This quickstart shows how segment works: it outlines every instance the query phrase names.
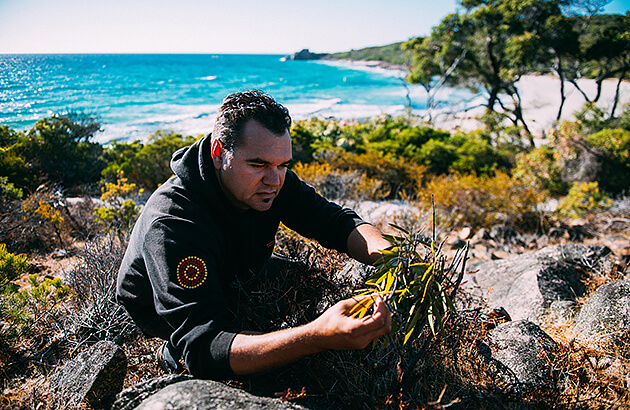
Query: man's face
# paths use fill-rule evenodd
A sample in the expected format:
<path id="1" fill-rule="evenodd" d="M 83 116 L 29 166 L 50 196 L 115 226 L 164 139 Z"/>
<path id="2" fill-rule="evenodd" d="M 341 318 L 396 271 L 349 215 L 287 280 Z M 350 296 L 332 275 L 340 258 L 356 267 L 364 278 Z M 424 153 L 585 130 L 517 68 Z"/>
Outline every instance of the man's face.
<path id="1" fill-rule="evenodd" d="M 233 205 L 242 210 L 253 209 L 259 211 L 267 211 L 271 206 L 273 201 L 280 191 L 285 179 L 287 168 L 292 158 L 291 140 L 288 131 L 279 136 L 268 130 L 255 120 L 249 120 L 243 130 L 243 146 L 234 148 L 233 152 L 225 150 L 219 140 L 215 139 L 212 144 L 212 154 L 213 162 L 222 190 Z"/>

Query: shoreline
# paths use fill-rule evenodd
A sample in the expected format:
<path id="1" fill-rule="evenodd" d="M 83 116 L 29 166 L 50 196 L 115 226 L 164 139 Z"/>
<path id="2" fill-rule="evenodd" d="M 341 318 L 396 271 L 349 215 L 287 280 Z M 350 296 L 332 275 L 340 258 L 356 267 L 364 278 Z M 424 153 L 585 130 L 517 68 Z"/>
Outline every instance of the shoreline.
<path id="1" fill-rule="evenodd" d="M 534 73 L 523 75 L 516 84 L 521 96 L 524 118 L 534 137 L 544 138 L 548 130 L 556 125 L 556 118 L 561 100 L 559 78 L 553 74 L 541 74 Z M 467 132 L 480 128 L 484 124 L 477 118 L 484 113 L 486 100 L 483 92 L 479 93 L 466 103 L 448 103 L 448 106 L 432 110 L 431 114 L 433 127 L 452 132 L 462 131 Z M 360 60 L 323 58 L 319 61 L 366 71 L 375 71 L 392 76 L 403 77 L 409 72 L 405 66 L 374 60 Z M 579 90 L 571 83 L 565 81 L 565 93 L 566 97 L 560 121 L 575 121 L 574 113 L 582 108 L 587 101 Z M 613 105 L 618 79 L 608 79 L 603 81 L 601 95 L 596 105 L 608 115 Z M 619 99 L 615 112 L 617 116 L 621 113 L 625 104 L 630 104 L 630 81 L 624 80 L 620 86 Z M 596 80 L 583 78 L 576 81 L 591 100 L 596 94 Z M 447 100 L 450 93 L 457 89 L 445 87 L 435 93 L 436 100 Z M 414 112 L 422 117 L 429 115 L 427 109 Z M 505 102 L 509 104 L 506 97 Z"/>

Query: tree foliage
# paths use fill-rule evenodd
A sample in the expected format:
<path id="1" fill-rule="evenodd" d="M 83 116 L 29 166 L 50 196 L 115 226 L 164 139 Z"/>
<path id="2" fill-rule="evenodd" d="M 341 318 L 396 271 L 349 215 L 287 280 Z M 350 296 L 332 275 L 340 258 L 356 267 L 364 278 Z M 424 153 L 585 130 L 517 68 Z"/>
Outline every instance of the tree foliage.
<path id="1" fill-rule="evenodd" d="M 578 2 L 558 0 L 461 0 L 464 11 L 447 15 L 433 30 L 429 37 L 412 39 L 401 46 L 410 56 L 411 63 L 409 81 L 422 85 L 429 93 L 443 84 L 460 85 L 483 90 L 486 95 L 486 109 L 491 112 L 498 110 L 508 113 L 511 121 L 529 131 L 522 114 L 521 98 L 517 83 L 524 74 L 535 72 L 555 72 L 561 80 L 560 96 L 561 100 L 557 115 L 560 119 L 566 97 L 565 81 L 570 81 L 579 89 L 576 79 L 584 75 L 596 78 L 598 85 L 597 96 L 589 97 L 583 92 L 588 101 L 597 101 L 601 92 L 602 81 L 607 78 L 627 78 L 630 68 L 630 37 L 628 16 L 594 16 L 590 19 L 565 16 L 562 7 Z M 616 107 L 612 107 L 611 118 Z M 429 108 L 433 105 L 430 97 Z"/>
<path id="2" fill-rule="evenodd" d="M 121 171 L 130 181 L 150 191 L 154 190 L 171 176 L 170 162 L 172 154 L 180 148 L 191 144 L 197 139 L 191 136 L 183 136 L 175 132 L 158 130 L 144 143 L 138 140 L 130 143 L 116 143 L 105 152 L 104 156 L 107 161 L 107 166 L 102 173 L 106 179 L 116 181 Z"/>
<path id="3" fill-rule="evenodd" d="M 26 133 L 19 133 L 4 127 L 0 130 L 0 175 L 7 177 L 18 187 L 32 192 L 40 185 L 48 182 L 60 185 L 70 191 L 98 182 L 101 170 L 106 166 L 102 158 L 103 145 L 89 141 L 100 128 L 100 124 L 93 116 L 72 113 L 64 115 L 55 115 L 38 121 L 33 128 Z"/>

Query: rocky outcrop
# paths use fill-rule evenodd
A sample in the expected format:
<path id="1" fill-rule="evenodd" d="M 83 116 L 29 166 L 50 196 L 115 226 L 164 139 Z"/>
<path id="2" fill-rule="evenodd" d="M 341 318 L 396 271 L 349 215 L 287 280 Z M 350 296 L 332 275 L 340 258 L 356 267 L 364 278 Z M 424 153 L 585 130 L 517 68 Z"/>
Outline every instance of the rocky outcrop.
<path id="1" fill-rule="evenodd" d="M 588 340 L 604 340 L 624 333 L 630 331 L 630 281 L 614 281 L 601 286 L 595 291 L 582 307 L 576 316 L 571 329 L 579 336 Z"/>
<path id="2" fill-rule="evenodd" d="M 547 247 L 535 252 L 519 255 L 509 259 L 484 262 L 471 267 L 465 276 L 462 288 L 476 297 L 484 299 L 491 308 L 504 308 L 514 320 L 526 319 L 539 325 L 554 301 L 573 301 L 584 293 L 584 286 L 580 279 L 580 269 L 598 263 L 609 251 L 603 247 L 568 244 Z"/>
<path id="3" fill-rule="evenodd" d="M 115 396 L 122 388 L 127 368 L 127 359 L 121 348 L 111 342 L 101 341 L 84 351 L 68 363 L 57 373 L 51 379 L 49 385 L 55 401 L 63 404 L 63 408 L 73 408 L 85 401 L 93 408 L 108 408 Z"/>
<path id="4" fill-rule="evenodd" d="M 556 342 L 535 324 L 525 320 L 520 320 L 501 324 L 489 332 L 488 336 L 479 347 L 488 368 L 496 382 L 503 389 L 521 392 L 531 388 L 537 388 L 547 386 L 551 381 L 551 370 L 550 365 L 559 347 Z"/>
<path id="5" fill-rule="evenodd" d="M 315 60 L 323 58 L 327 56 L 329 54 L 325 53 L 313 53 L 309 51 L 311 50 L 306 49 L 302 49 L 302 50 L 291 55 L 285 57 L 284 59 L 287 60 Z"/>
<path id="6" fill-rule="evenodd" d="M 231 387 L 219 382 L 193 379 L 186 376 L 176 376 L 169 379 L 161 378 L 135 386 L 122 392 L 112 408 L 116 410 L 159 410 L 163 409 L 176 410 L 195 409 L 199 410 L 222 409 L 270 409 L 274 410 L 297 409 L 306 409 L 296 404 L 273 398 L 256 396 L 239 389 Z M 154 388 L 160 385 L 166 386 L 159 389 Z"/>

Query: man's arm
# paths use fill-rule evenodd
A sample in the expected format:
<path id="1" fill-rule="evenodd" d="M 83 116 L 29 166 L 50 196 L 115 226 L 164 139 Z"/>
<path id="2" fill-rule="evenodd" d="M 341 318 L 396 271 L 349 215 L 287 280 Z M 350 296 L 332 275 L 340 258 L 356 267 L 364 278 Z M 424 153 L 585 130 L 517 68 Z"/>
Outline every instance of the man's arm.
<path id="1" fill-rule="evenodd" d="M 373 315 L 358 319 L 350 316 L 349 312 L 359 299 L 349 299 L 341 301 L 330 308 L 314 321 L 299 327 L 263 334 L 249 334 L 239 333 L 235 338 L 230 349 L 229 362 L 234 374 L 250 374 L 272 369 L 290 363 L 303 357 L 329 349 L 341 350 L 356 349 L 361 349 L 367 346 L 370 342 L 391 330 L 391 313 L 385 303 L 379 298 L 376 302 Z"/>
<path id="2" fill-rule="evenodd" d="M 390 242 L 383 238 L 382 233 L 376 228 L 370 224 L 366 223 L 358 226 L 352 231 L 348 237 L 347 243 L 348 255 L 362 263 L 372 265 L 382 257 L 381 250 L 391 246 Z"/>

